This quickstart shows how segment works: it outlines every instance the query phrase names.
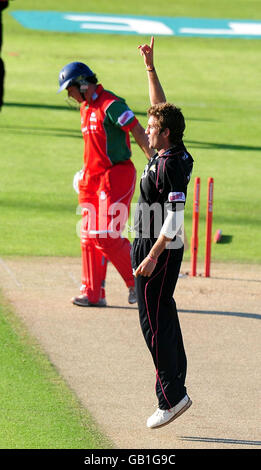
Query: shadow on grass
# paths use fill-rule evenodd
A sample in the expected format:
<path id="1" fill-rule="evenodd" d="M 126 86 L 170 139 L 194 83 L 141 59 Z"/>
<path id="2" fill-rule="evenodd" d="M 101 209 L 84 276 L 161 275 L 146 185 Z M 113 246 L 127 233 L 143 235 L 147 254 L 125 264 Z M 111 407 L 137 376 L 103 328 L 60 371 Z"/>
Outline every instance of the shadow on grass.
<path id="1" fill-rule="evenodd" d="M 4 107 L 14 107 L 27 108 L 46 109 L 58 110 L 75 111 L 79 111 L 79 109 L 72 107 L 68 105 L 52 105 L 36 103 L 26 103 L 8 102 L 4 102 L 3 108 Z"/>
<path id="2" fill-rule="evenodd" d="M 27 200 L 20 198 L 18 203 L 16 200 L 0 199 L 0 203 L 4 208 L 15 209 L 19 208 L 20 211 L 36 211 L 40 214 L 44 212 L 55 213 L 67 213 L 71 214 L 76 213 L 76 208 L 77 206 L 74 201 L 67 202 L 57 201 L 56 195 L 54 195 L 53 200 L 49 201 L 45 201 L 44 198 L 40 200 L 35 199 Z"/>
<path id="3" fill-rule="evenodd" d="M 225 143 L 226 144 L 220 143 L 210 142 L 206 142 L 191 140 L 187 140 L 185 139 L 186 144 L 187 144 L 192 148 L 213 149 L 235 150 L 242 151 L 259 151 L 261 150 L 261 146 L 240 145 L 231 144 Z"/>
<path id="4" fill-rule="evenodd" d="M 79 111 L 79 109 L 77 105 L 73 106 L 67 105 L 51 105 L 47 104 L 31 103 L 25 103 L 9 102 L 5 102 L 3 106 L 12 107 L 32 108 L 43 109 L 64 110 L 75 111 Z M 203 118 L 192 118 L 186 117 L 186 120 L 197 121 L 216 121 L 215 119 Z M 134 114 L 140 116 L 147 116 L 147 110 L 143 111 L 133 110 Z"/>
<path id="5" fill-rule="evenodd" d="M 185 143 L 193 148 L 214 149 L 224 149 L 228 150 L 249 151 L 261 151 L 261 146 L 239 145 L 225 143 L 205 142 L 192 140 L 188 140 L 184 139 Z M 37 131 L 41 133 L 41 134 L 52 135 L 60 137 L 82 137 L 80 133 L 79 136 L 75 131 L 71 130 L 43 128 L 31 127 L 23 126 L 0 126 L 12 132 L 13 131 L 17 132 L 17 130 L 28 134 L 28 129 L 32 131 Z M 71 107 L 68 105 L 54 105 L 34 103 L 27 103 L 7 102 L 3 105 L 7 107 L 29 108 L 57 110 L 65 110 L 71 112 L 79 112 L 79 109 L 76 107 Z M 200 121 L 213 121 L 213 119 L 203 118 L 189 118 L 189 117 L 185 120 Z M 147 116 L 147 112 L 138 111 L 134 111 L 136 116 Z M 62 134 L 56 132 L 58 131 Z M 37 132 L 32 132 L 35 134 Z"/>
<path id="6" fill-rule="evenodd" d="M 48 104 L 32 103 L 25 103 L 9 102 L 5 102 L 3 106 L 4 107 L 10 107 L 38 109 L 55 110 L 64 110 L 73 112 L 74 111 L 79 112 L 79 108 L 76 103 L 76 105 L 75 106 L 67 104 L 63 105 L 52 105 Z M 135 111 L 133 112 L 137 115 L 143 116 L 147 116 L 147 112 L 145 111 L 143 112 L 139 111 Z"/>
<path id="7" fill-rule="evenodd" d="M 228 244 L 232 242 L 233 236 L 234 235 L 224 235 L 222 234 L 220 241 L 216 242 L 219 244 Z"/>
<path id="8" fill-rule="evenodd" d="M 178 309 L 179 314 L 180 313 L 199 314 L 213 315 L 228 316 L 234 317 L 232 316 L 244 318 L 249 318 L 261 320 L 261 314 L 250 313 L 240 312 L 217 311 L 209 310 L 194 310 L 182 309 Z"/>

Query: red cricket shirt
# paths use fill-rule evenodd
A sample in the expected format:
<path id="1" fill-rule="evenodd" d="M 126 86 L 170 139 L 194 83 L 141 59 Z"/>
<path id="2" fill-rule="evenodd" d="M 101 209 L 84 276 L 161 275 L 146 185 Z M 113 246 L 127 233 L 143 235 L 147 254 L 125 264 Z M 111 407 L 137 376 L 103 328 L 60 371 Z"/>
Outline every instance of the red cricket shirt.
<path id="1" fill-rule="evenodd" d="M 83 102 L 80 109 L 81 117 L 81 128 L 84 140 L 84 169 L 83 178 L 79 183 L 80 192 L 88 191 L 88 183 L 92 178 L 103 174 L 107 169 L 116 164 L 130 159 L 131 155 L 131 150 L 129 132 L 138 122 L 134 114 L 127 105 L 124 99 L 117 96 L 111 92 L 106 90 L 99 84 L 97 87 L 90 104 Z"/>

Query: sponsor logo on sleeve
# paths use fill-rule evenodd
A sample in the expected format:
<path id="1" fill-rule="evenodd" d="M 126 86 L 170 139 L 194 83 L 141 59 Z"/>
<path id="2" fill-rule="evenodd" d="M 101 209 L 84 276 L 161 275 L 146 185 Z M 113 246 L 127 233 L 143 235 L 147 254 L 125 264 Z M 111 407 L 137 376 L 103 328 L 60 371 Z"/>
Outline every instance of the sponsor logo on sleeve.
<path id="1" fill-rule="evenodd" d="M 123 112 L 119 118 L 118 119 L 118 124 L 119 122 L 120 126 L 122 126 L 126 125 L 126 124 L 130 119 L 134 117 L 134 113 L 130 110 L 126 110 L 128 111 Z"/>
<path id="2" fill-rule="evenodd" d="M 171 202 L 185 202 L 185 194 L 182 192 L 170 192 L 168 196 L 168 201 Z"/>

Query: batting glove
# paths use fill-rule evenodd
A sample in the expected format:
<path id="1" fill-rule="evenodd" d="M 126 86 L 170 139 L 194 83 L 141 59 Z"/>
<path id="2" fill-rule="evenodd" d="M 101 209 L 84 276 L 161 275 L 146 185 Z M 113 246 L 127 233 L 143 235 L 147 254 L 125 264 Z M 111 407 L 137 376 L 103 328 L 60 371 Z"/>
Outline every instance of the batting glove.
<path id="1" fill-rule="evenodd" d="M 82 168 L 81 170 L 77 172 L 74 176 L 73 181 L 73 187 L 77 194 L 79 194 L 79 180 L 80 182 L 83 178 L 83 176 L 84 172 Z"/>

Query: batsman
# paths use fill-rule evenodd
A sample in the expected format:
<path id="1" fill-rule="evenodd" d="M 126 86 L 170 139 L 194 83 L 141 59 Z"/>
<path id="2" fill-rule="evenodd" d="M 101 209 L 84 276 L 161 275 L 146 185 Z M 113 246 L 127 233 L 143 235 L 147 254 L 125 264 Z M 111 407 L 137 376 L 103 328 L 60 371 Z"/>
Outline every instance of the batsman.
<path id="1" fill-rule="evenodd" d="M 128 239 L 121 235 L 128 218 L 131 201 L 134 193 L 136 180 L 136 170 L 131 160 L 130 132 L 149 159 L 152 154 L 144 129 L 138 121 L 132 110 L 128 106 L 124 99 L 107 90 L 100 84 L 94 72 L 85 64 L 81 62 L 71 62 L 63 67 L 59 75 L 59 92 L 67 89 L 68 96 L 80 104 L 81 126 L 84 144 L 83 168 L 75 174 L 73 185 L 78 195 L 82 213 L 81 236 L 82 268 L 82 284 L 80 294 L 72 299 L 73 304 L 83 307 L 93 306 L 106 307 L 105 280 L 108 260 L 115 266 L 123 279 L 128 289 L 128 300 L 130 304 L 136 303 L 135 283 L 133 274 L 130 255 L 131 245 Z"/>

